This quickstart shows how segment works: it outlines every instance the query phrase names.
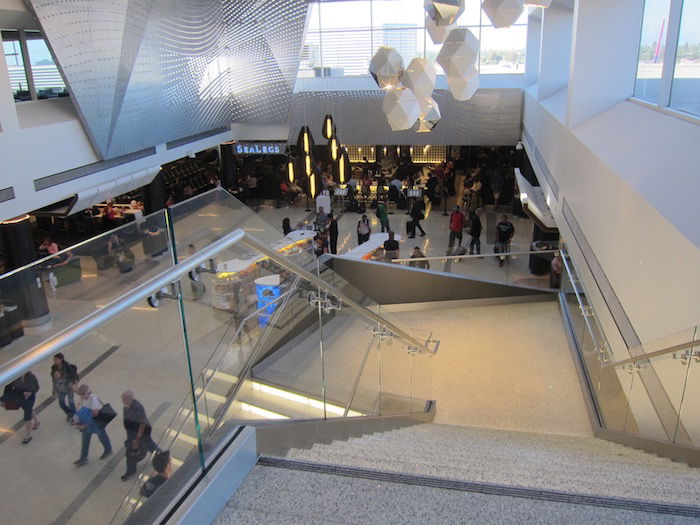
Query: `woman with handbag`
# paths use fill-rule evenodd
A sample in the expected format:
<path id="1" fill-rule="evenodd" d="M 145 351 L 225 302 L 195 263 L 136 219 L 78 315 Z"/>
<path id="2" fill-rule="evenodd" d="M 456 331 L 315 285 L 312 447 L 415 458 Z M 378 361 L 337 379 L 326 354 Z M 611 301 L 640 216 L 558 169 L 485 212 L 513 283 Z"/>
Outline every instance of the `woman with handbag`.
<path id="1" fill-rule="evenodd" d="M 29 370 L 25 374 L 11 383 L 11 387 L 13 395 L 17 401 L 19 408 L 23 409 L 23 417 L 25 429 L 25 436 L 21 444 L 28 444 L 32 439 L 32 430 L 37 430 L 40 424 L 33 409 L 37 393 L 39 389 L 39 384 L 37 379 Z"/>
<path id="2" fill-rule="evenodd" d="M 111 443 L 106 432 L 106 425 L 116 414 L 109 404 L 102 404 L 96 396 L 91 391 L 89 386 L 85 384 L 81 384 L 78 388 L 77 392 L 80 397 L 80 409 L 76 412 L 75 417 L 76 424 L 80 429 L 82 433 L 81 444 L 81 454 L 79 459 L 73 463 L 78 467 L 85 465 L 88 461 L 88 455 L 90 442 L 92 434 L 97 434 L 98 438 L 104 447 L 104 451 L 99 459 L 105 459 L 112 454 L 112 450 Z M 103 411 L 111 413 L 106 415 L 110 420 L 108 422 L 105 417 L 98 419 Z M 109 407 L 107 411 L 104 410 Z"/>
<path id="3" fill-rule="evenodd" d="M 59 407 L 63 410 L 66 415 L 66 420 L 70 423 L 76 411 L 74 399 L 74 394 L 79 378 L 77 371 L 77 367 L 67 362 L 62 353 L 57 353 L 53 358 L 53 363 L 51 367 L 51 376 L 53 383 L 53 389 L 58 401 Z"/>

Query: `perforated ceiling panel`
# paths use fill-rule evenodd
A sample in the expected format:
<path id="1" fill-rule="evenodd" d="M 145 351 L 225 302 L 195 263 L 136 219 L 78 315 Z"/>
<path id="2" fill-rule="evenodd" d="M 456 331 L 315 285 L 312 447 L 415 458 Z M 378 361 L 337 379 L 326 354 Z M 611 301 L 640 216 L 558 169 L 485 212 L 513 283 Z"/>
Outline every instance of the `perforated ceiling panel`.
<path id="1" fill-rule="evenodd" d="M 281 123 L 286 121 L 301 50 L 307 6 L 303 0 L 57 0 L 28 0 L 36 14 L 58 61 L 86 126 L 98 151 L 107 159 L 237 122 Z"/>
<path id="2" fill-rule="evenodd" d="M 321 127 L 325 114 L 332 114 L 341 142 L 350 144 L 445 145 L 515 145 L 520 137 L 522 102 L 522 89 L 481 89 L 468 102 L 455 101 L 447 90 L 436 90 L 433 95 L 440 107 L 442 118 L 431 133 L 417 133 L 412 130 L 394 132 L 390 129 L 381 107 L 383 92 L 378 90 L 322 92 L 301 92 L 294 95 L 290 112 L 290 142 L 294 142 L 301 126 L 308 125 L 317 141 L 321 136 Z"/>

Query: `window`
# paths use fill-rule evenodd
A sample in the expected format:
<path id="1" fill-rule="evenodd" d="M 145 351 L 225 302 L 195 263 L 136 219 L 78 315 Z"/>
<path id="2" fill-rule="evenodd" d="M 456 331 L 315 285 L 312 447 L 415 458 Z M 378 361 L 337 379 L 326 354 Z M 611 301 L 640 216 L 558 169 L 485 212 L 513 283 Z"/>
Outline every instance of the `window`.
<path id="1" fill-rule="evenodd" d="M 9 74 L 10 81 L 15 101 L 31 100 L 31 96 L 29 88 L 22 55 L 18 31 L 2 31 L 2 37 L 4 52 Z"/>
<path id="2" fill-rule="evenodd" d="M 26 31 L 27 46 L 30 59 L 31 73 L 34 80 L 35 87 L 38 99 L 58 97 L 65 92 L 65 84 L 48 48 L 44 39 L 39 32 L 32 32 Z"/>
<path id="3" fill-rule="evenodd" d="M 683 8 L 676 54 L 676 58 L 672 86 L 670 106 L 700 116 L 700 1 L 686 0 L 683 4 Z"/>
<path id="4" fill-rule="evenodd" d="M 665 50 L 666 32 L 668 25 L 670 5 L 670 0 L 646 0 L 645 4 L 636 80 L 634 93 L 637 97 L 657 104 L 659 97 L 660 82 L 662 77 Z"/>
<path id="5" fill-rule="evenodd" d="M 646 0 L 642 25 L 637 73 L 634 96 L 662 107 L 666 106 L 695 115 L 700 115 L 700 23 L 700 2 L 696 0 Z"/>
<path id="6" fill-rule="evenodd" d="M 362 0 L 354 1 L 314 2 L 310 4 L 307 30 L 298 77 L 340 76 L 363 76 L 368 74 L 368 67 L 372 57 L 378 48 L 385 45 L 396 48 L 402 56 L 406 65 L 415 57 L 425 57 L 433 62 L 439 75 L 443 73 L 439 65 L 434 62 L 442 44 L 434 45 L 425 29 L 425 13 L 423 0 Z M 512 28 L 494 29 L 480 8 L 481 0 L 465 0 L 465 10 L 459 20 L 460 26 L 469 28 L 482 42 L 481 73 L 523 73 L 526 36 L 527 9 Z"/>
<path id="7" fill-rule="evenodd" d="M 65 84 L 42 35 L 37 31 L 4 30 L 1 32 L 5 57 L 7 65 L 14 98 L 18 102 L 40 99 L 68 96 Z"/>

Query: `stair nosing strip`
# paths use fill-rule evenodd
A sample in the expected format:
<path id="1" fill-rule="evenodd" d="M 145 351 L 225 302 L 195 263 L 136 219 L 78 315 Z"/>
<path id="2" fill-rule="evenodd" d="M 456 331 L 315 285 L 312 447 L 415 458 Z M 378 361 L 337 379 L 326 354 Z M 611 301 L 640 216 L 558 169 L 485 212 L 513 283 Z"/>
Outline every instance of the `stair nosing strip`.
<path id="1" fill-rule="evenodd" d="M 612 508 L 659 514 L 664 514 L 691 517 L 700 517 L 700 506 L 657 502 L 627 498 L 600 496 L 542 489 L 538 489 L 491 483 L 464 481 L 435 477 L 378 470 L 286 459 L 267 456 L 259 456 L 258 464 L 263 466 L 365 479 L 403 484 L 414 485 L 460 491 L 547 501 Z"/>

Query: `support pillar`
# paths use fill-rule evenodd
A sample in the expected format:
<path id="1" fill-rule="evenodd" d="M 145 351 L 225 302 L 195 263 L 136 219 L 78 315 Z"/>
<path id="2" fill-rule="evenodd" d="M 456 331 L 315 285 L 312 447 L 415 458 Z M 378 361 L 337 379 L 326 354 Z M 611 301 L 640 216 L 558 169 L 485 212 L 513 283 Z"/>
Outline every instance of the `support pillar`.
<path id="1" fill-rule="evenodd" d="M 3 301 L 9 301 L 17 304 L 21 313 L 24 326 L 35 326 L 45 323 L 50 319 L 50 315 L 44 285 L 38 268 L 32 267 L 0 280 L 0 295 Z M 10 271 L 28 264 L 36 260 L 34 244 L 31 232 L 29 215 L 25 215 L 0 223 L 0 242 L 6 271 Z"/>
<path id="2" fill-rule="evenodd" d="M 237 171 L 234 146 L 234 142 L 228 142 L 220 144 L 221 181 L 221 184 L 224 189 L 229 189 L 235 186 Z"/>
<path id="3" fill-rule="evenodd" d="M 166 197 L 165 183 L 162 171 L 160 171 L 154 178 L 151 183 L 143 187 L 143 191 L 144 213 L 147 215 L 161 210 L 165 207 Z"/>

